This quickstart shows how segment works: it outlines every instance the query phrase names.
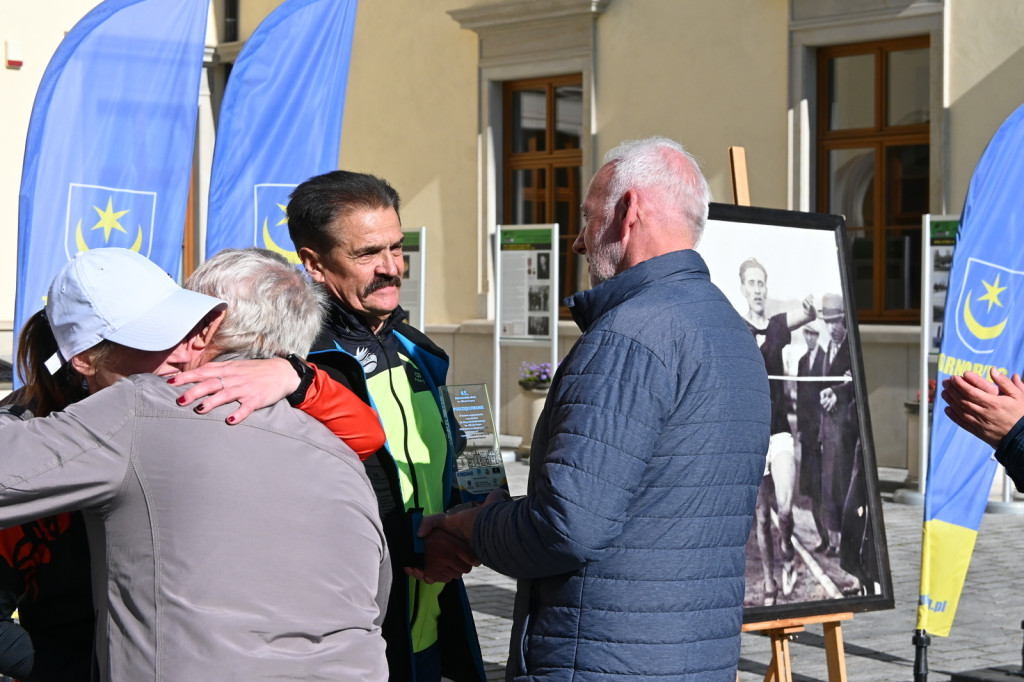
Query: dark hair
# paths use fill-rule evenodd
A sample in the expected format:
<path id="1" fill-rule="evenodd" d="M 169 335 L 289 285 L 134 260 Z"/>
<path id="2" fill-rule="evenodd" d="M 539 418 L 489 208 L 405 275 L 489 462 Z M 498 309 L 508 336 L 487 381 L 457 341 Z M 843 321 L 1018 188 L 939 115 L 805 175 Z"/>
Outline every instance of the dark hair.
<path id="1" fill-rule="evenodd" d="M 754 257 L 750 257 L 742 263 L 739 268 L 739 278 L 742 285 L 746 270 L 753 268 L 760 269 L 765 276 L 765 281 L 767 281 L 767 272 L 763 265 Z"/>
<path id="2" fill-rule="evenodd" d="M 330 228 L 336 220 L 359 210 L 393 209 L 399 214 L 400 199 L 397 192 L 387 181 L 369 174 L 338 170 L 310 178 L 298 186 L 291 194 L 287 210 L 289 235 L 297 250 L 306 247 L 323 254 L 333 248 L 335 241 Z"/>
<path id="3" fill-rule="evenodd" d="M 66 363 L 52 375 L 45 365 L 46 361 L 57 352 L 57 344 L 44 310 L 40 310 L 27 320 L 20 333 L 17 357 L 18 372 L 24 383 L 24 404 L 32 409 L 36 416 L 45 416 L 51 412 L 60 410 L 89 395 L 83 377 L 73 369 L 70 362 Z"/>

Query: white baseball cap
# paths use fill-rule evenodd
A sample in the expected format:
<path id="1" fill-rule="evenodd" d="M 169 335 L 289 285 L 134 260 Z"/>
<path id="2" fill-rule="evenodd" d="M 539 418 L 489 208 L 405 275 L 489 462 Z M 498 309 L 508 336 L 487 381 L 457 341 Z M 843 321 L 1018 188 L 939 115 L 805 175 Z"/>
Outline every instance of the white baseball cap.
<path id="1" fill-rule="evenodd" d="M 123 248 L 98 248 L 80 253 L 63 267 L 50 285 L 46 306 L 46 314 L 64 363 L 105 339 L 136 350 L 157 351 L 173 348 L 213 309 L 226 303 L 221 300 L 181 288 L 157 265 L 138 253 Z"/>

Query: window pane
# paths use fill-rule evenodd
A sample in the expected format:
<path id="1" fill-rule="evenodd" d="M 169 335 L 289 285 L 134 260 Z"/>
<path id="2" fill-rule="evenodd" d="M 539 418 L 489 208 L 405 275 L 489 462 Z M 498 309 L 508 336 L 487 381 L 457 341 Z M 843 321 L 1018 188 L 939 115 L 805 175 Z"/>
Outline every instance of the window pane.
<path id="1" fill-rule="evenodd" d="M 555 149 L 579 149 L 582 126 L 582 86 L 572 85 L 574 86 L 560 86 L 555 89 L 555 124 L 556 130 Z"/>
<path id="2" fill-rule="evenodd" d="M 513 171 L 513 224 L 534 224 L 548 222 L 546 218 L 546 202 L 545 198 L 546 186 L 546 171 L 542 169 L 524 169 Z"/>
<path id="3" fill-rule="evenodd" d="M 513 153 L 540 151 L 546 151 L 545 125 L 546 121 L 546 91 L 541 89 L 518 91 L 513 93 L 512 110 L 512 139 Z"/>
<path id="4" fill-rule="evenodd" d="M 854 298 L 859 308 L 873 308 L 874 284 L 874 240 L 873 233 L 868 230 L 850 230 L 848 234 L 851 244 L 851 252 Z"/>
<path id="5" fill-rule="evenodd" d="M 888 147 L 886 151 L 887 185 L 886 190 L 886 225 L 920 225 L 921 215 L 928 211 L 929 175 L 929 146 L 925 144 Z"/>
<path id="6" fill-rule="evenodd" d="M 920 229 L 909 229 L 907 230 L 887 230 L 885 248 L 885 269 L 886 273 L 885 296 L 885 310 L 915 309 L 920 307 L 920 286 L 921 274 L 920 269 L 921 235 Z"/>
<path id="7" fill-rule="evenodd" d="M 555 168 L 555 222 L 559 223 L 560 243 L 560 253 L 559 262 L 560 272 L 558 290 L 559 302 L 579 289 L 577 280 L 582 258 L 572 251 L 572 246 L 579 231 L 580 213 L 580 196 L 579 189 L 581 172 L 579 166 Z"/>
<path id="8" fill-rule="evenodd" d="M 555 214 L 554 219 L 563 229 L 563 233 L 570 236 L 574 239 L 579 230 L 580 210 L 580 167 L 559 167 L 554 169 L 555 183 Z"/>
<path id="9" fill-rule="evenodd" d="M 874 225 L 874 200 L 875 154 L 873 148 L 834 149 L 829 152 L 829 203 L 828 212 L 844 215 L 848 227 L 865 227 Z"/>
<path id="10" fill-rule="evenodd" d="M 890 52 L 887 56 L 887 126 L 928 123 L 930 119 L 929 112 L 929 48 Z"/>
<path id="11" fill-rule="evenodd" d="M 856 128 L 871 128 L 875 126 L 874 113 L 875 103 L 874 54 L 865 54 L 829 59 L 829 130 L 836 130 Z"/>
<path id="12" fill-rule="evenodd" d="M 585 262 L 569 250 L 579 230 L 580 216 L 583 113 L 583 87 L 580 73 L 506 82 L 503 88 L 503 110 L 508 116 L 503 125 L 508 154 L 504 160 L 502 217 L 506 224 L 540 224 L 558 222 L 561 233 L 559 275 L 555 285 L 559 298 L 575 293 L 580 287 L 578 283 Z"/>

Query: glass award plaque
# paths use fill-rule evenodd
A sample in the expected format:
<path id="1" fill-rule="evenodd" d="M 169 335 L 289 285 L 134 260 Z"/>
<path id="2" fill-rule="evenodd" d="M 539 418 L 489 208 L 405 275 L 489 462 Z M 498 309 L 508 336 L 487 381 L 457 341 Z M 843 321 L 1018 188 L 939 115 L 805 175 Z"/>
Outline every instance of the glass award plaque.
<path id="1" fill-rule="evenodd" d="M 455 476 L 464 502 L 483 501 L 491 491 L 501 488 L 508 489 L 501 451 L 495 431 L 486 384 L 469 384 L 441 386 L 441 399 L 448 418 L 444 420 L 447 432 L 455 454 Z"/>

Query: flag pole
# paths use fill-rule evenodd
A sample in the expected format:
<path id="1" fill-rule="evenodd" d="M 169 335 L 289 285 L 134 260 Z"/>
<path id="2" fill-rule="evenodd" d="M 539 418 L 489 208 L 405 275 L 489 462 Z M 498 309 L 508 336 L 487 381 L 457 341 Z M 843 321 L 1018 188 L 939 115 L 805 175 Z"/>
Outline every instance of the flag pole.
<path id="1" fill-rule="evenodd" d="M 915 655 L 913 671 L 913 676 L 914 682 L 927 682 L 928 676 L 927 653 L 927 648 L 930 644 L 930 637 L 924 629 L 916 629 L 912 641 L 915 646 Z"/>

